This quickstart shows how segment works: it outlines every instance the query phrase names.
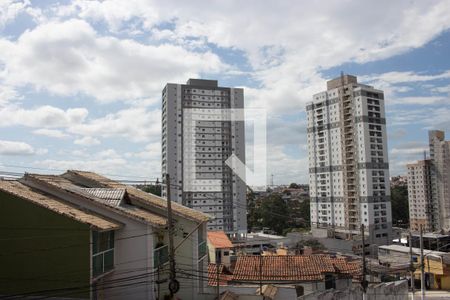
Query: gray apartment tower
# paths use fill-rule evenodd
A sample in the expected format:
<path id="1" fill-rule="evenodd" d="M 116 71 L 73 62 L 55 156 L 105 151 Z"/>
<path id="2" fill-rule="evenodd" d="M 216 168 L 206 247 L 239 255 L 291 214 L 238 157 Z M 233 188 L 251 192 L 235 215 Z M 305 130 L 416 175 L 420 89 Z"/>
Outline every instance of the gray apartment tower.
<path id="1" fill-rule="evenodd" d="M 408 198 L 410 210 L 410 229 L 418 231 L 422 224 L 425 231 L 450 231 L 450 141 L 445 141 L 445 132 L 438 130 L 432 130 L 428 132 L 429 140 L 429 144 L 430 158 L 407 165 L 408 171 Z"/>
<path id="2" fill-rule="evenodd" d="M 219 87 L 217 80 L 189 79 L 186 84 L 176 84 L 168 83 L 162 91 L 162 172 L 163 178 L 168 172 L 171 180 L 171 196 L 172 200 L 210 215 L 212 219 L 208 224 L 208 230 L 223 230 L 230 234 L 245 234 L 247 230 L 246 209 L 246 184 L 228 166 L 225 162 L 233 153 L 245 164 L 245 126 L 244 121 L 230 121 L 228 110 L 233 109 L 244 109 L 243 89 L 226 87 Z M 167 196 L 164 190 L 163 197 Z"/>
<path id="3" fill-rule="evenodd" d="M 365 225 L 367 238 L 367 242 L 374 244 L 390 244 L 392 227 L 386 128 L 383 91 L 358 83 L 356 76 L 343 75 L 327 82 L 327 90 L 313 95 L 313 101 L 307 104 L 308 138 L 311 209 L 311 225 L 313 233 L 326 231 L 327 235 L 345 239 L 352 239 L 360 234 L 361 223 Z"/>

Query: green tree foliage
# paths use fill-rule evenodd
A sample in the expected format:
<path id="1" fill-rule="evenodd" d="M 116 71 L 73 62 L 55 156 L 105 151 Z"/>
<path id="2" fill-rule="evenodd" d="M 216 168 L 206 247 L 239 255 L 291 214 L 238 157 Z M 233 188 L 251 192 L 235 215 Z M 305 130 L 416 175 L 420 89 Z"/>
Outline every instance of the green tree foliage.
<path id="1" fill-rule="evenodd" d="M 305 198 L 299 205 L 299 214 L 304 220 L 305 226 L 308 227 L 310 226 L 310 200 L 309 198 Z"/>
<path id="2" fill-rule="evenodd" d="M 248 229 L 251 231 L 265 227 L 275 231 L 278 234 L 284 234 L 294 230 L 297 228 L 308 228 L 310 223 L 310 215 L 309 198 L 303 199 L 303 202 L 293 201 L 286 201 L 282 198 L 282 194 L 277 193 L 273 193 L 263 197 L 256 197 L 254 193 L 249 192 L 247 196 L 247 217 Z"/>
<path id="3" fill-rule="evenodd" d="M 273 230 L 278 234 L 281 234 L 286 227 L 288 223 L 289 211 L 287 206 L 285 202 L 279 194 L 271 194 L 264 199 L 261 203 L 260 211 L 261 221 L 263 227 L 267 227 Z"/>
<path id="4" fill-rule="evenodd" d="M 252 229 L 261 225 L 258 220 L 260 219 L 260 215 L 257 206 L 255 194 L 252 192 L 248 192 L 247 197 L 247 225 L 249 230 L 252 231 Z"/>
<path id="5" fill-rule="evenodd" d="M 157 184 L 156 185 L 150 184 L 152 185 L 146 185 L 141 188 L 144 191 L 148 193 L 155 194 L 153 195 L 161 196 L 161 185 Z"/>
<path id="6" fill-rule="evenodd" d="M 289 188 L 293 189 L 297 189 L 301 187 L 299 185 L 295 183 L 291 183 L 289 186 Z"/>
<path id="7" fill-rule="evenodd" d="M 391 195 L 392 217 L 392 221 L 394 226 L 398 226 L 407 227 L 409 223 L 409 206 L 408 199 L 407 186 L 396 186 L 391 188 Z"/>

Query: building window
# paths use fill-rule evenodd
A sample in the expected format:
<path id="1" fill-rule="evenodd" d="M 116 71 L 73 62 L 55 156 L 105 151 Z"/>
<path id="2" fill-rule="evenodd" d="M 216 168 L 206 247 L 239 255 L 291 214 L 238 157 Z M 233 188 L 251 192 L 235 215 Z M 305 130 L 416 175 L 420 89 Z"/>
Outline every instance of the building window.
<path id="1" fill-rule="evenodd" d="M 100 232 L 96 231 L 92 231 L 92 240 L 93 242 L 92 246 L 92 250 L 93 258 L 92 256 L 93 274 L 94 277 L 98 276 L 108 271 L 113 269 L 114 265 L 114 231 Z"/>
<path id="2" fill-rule="evenodd" d="M 168 245 L 163 245 L 162 243 L 158 243 L 156 247 L 153 252 L 154 269 L 155 268 L 157 268 L 169 261 L 169 256 Z"/>

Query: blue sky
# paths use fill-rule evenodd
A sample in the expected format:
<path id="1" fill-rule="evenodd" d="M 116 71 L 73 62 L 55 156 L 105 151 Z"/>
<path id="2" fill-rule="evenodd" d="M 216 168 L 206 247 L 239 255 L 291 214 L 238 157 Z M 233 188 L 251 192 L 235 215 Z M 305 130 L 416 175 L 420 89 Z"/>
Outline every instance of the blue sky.
<path id="1" fill-rule="evenodd" d="M 85 169 L 126 179 L 154 179 L 160 176 L 160 93 L 166 82 L 184 83 L 188 78 L 218 78 L 220 85 L 244 87 L 246 107 L 266 108 L 268 115 L 268 174 L 274 174 L 274 183 L 307 182 L 306 127 L 304 107 L 314 94 L 325 89 L 327 80 L 339 75 L 341 71 L 358 76 L 360 82 L 385 90 L 391 175 L 403 174 L 407 163 L 421 158 L 427 146 L 427 130 L 440 128 L 450 134 L 450 3 L 446 1 L 328 1 L 326 7 L 319 1 L 211 1 L 206 5 L 200 1 L 147 1 L 142 0 L 68 1 L 25 1 L 8 0 L 0 2 L 0 171 L 57 172 L 66 169 Z"/>

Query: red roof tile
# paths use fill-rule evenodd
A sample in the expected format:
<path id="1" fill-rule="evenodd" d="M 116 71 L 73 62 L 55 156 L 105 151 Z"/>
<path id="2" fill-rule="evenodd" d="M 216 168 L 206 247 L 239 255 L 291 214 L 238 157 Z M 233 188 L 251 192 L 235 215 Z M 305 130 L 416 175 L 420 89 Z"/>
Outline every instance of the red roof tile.
<path id="1" fill-rule="evenodd" d="M 299 281 L 324 280 L 325 273 L 337 273 L 355 277 L 361 272 L 361 266 L 359 262 L 350 262 L 344 258 L 338 258 L 327 255 L 310 255 L 306 256 L 294 255 L 288 256 L 239 256 L 233 274 L 233 281 L 254 281 L 256 282 L 260 280 L 260 276 L 263 281 Z M 262 260 L 262 272 L 260 272 L 260 260 Z"/>
<path id="2" fill-rule="evenodd" d="M 231 274 L 225 266 L 221 264 L 219 264 L 219 284 L 220 286 L 224 286 L 228 285 L 228 282 L 232 280 L 232 276 Z M 211 286 L 217 286 L 217 269 L 216 264 L 211 263 L 209 264 L 208 265 L 208 285 Z"/>
<path id="3" fill-rule="evenodd" d="M 207 233 L 207 237 L 212 246 L 217 249 L 228 248 L 232 248 L 233 246 L 230 240 L 224 231 L 208 231 Z"/>

